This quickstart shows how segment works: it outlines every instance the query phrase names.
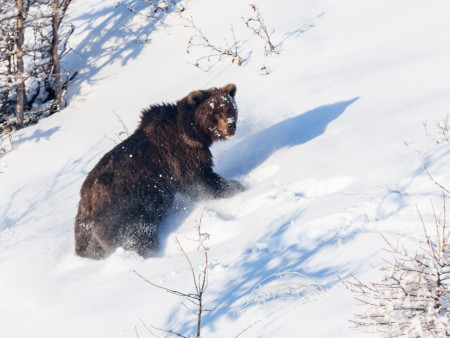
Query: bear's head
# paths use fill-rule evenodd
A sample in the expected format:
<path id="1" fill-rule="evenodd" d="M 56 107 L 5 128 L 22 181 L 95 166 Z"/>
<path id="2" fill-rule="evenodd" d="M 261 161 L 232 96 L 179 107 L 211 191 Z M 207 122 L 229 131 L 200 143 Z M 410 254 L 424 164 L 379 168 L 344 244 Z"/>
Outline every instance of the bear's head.
<path id="1" fill-rule="evenodd" d="M 229 84 L 221 88 L 213 88 L 206 90 L 199 90 L 191 92 L 187 97 L 187 103 L 194 108 L 194 116 L 196 127 L 200 128 L 202 132 L 209 136 L 212 141 L 223 140 L 232 137 L 235 133 L 238 114 L 237 107 L 235 102 L 236 86 L 233 84 Z"/>

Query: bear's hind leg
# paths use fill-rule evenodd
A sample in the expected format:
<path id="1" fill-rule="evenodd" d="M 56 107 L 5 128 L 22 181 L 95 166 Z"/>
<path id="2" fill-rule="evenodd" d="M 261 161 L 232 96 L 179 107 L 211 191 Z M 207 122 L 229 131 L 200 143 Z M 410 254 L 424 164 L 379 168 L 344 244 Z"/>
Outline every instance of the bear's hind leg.
<path id="1" fill-rule="evenodd" d="M 144 222 L 140 221 L 133 224 L 129 224 L 126 231 L 124 235 L 124 239 L 120 246 L 127 250 L 133 251 L 145 258 L 152 256 L 154 256 L 158 249 L 158 240 L 157 236 L 158 230 L 158 226 L 149 222 Z"/>
<path id="2" fill-rule="evenodd" d="M 145 258 L 154 255 L 158 248 L 157 239 L 157 225 L 154 225 L 149 222 L 145 222 L 142 218 L 138 220 L 129 219 L 119 224 L 108 224 L 108 226 L 97 226 L 93 232 L 94 238 L 97 245 L 90 245 L 91 258 L 92 257 L 96 256 L 100 258 L 113 253 L 117 248 L 121 247 L 126 250 L 133 251 Z M 95 244 L 93 240 L 91 244 Z"/>

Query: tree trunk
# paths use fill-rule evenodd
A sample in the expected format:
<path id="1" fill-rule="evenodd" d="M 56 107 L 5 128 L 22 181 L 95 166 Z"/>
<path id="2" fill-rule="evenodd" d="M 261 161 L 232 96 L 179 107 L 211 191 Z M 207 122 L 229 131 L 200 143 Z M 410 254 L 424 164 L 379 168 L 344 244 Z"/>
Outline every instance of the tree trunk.
<path id="1" fill-rule="evenodd" d="M 61 67 L 58 53 L 59 37 L 58 31 L 61 20 L 59 0 L 54 0 L 53 4 L 52 27 L 51 55 L 51 61 L 53 66 L 52 77 L 53 86 L 55 93 L 55 98 L 50 109 L 50 111 L 52 114 L 60 110 L 60 107 L 62 99 L 61 74 Z"/>
<path id="2" fill-rule="evenodd" d="M 16 2 L 18 12 L 17 21 L 17 30 L 16 49 L 17 71 L 17 75 L 19 82 L 16 88 L 17 99 L 16 110 L 16 123 L 18 128 L 23 126 L 24 117 L 23 113 L 25 105 L 27 105 L 26 94 L 24 80 L 24 64 L 23 55 L 24 33 L 24 11 L 23 0 L 17 0 L 17 4 Z"/>

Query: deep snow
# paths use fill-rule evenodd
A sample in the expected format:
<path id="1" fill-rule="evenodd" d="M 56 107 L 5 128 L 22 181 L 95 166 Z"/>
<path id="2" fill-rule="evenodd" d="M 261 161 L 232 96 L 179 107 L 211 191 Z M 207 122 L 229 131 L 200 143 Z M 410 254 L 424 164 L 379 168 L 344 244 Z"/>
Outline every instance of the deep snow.
<path id="1" fill-rule="evenodd" d="M 185 27 L 185 22 L 175 12 L 155 24 L 131 15 L 123 5 L 116 9 L 116 0 L 94 3 L 77 1 L 72 4 L 70 19 L 77 27 L 71 42 L 74 50 L 66 59 L 66 68 L 80 67 L 80 74 L 68 93 L 69 105 L 63 111 L 14 134 L 15 149 L 0 157 L 0 329 L 3 337 L 113 337 L 150 336 L 142 323 L 176 331 L 188 336 L 194 332 L 195 319 L 178 298 L 149 285 L 133 273 L 133 269 L 157 284 L 187 292 L 193 291 L 190 268 L 174 243 L 178 237 L 195 266 L 203 264 L 195 245 L 196 223 L 205 207 L 201 230 L 209 235 L 209 285 L 205 298 L 206 307 L 215 310 L 204 314 L 204 337 L 233 337 L 248 328 L 240 337 L 348 337 L 364 335 L 349 328 L 352 314 L 362 309 L 337 279 L 352 273 L 364 280 L 378 279 L 385 246 L 380 234 L 414 245 L 423 235 L 415 204 L 431 226 L 430 197 L 438 207 L 440 191 L 423 172 L 424 164 L 438 181 L 450 187 L 448 142 L 435 143 L 439 130 L 434 124 L 447 118 L 450 102 L 449 1 L 401 0 L 355 0 L 255 1 L 278 46 L 279 55 L 264 56 L 263 42 L 246 28 L 241 18 L 253 15 L 247 1 L 188 0 L 184 17 L 192 16 L 203 32 L 217 44 L 230 37 L 231 23 L 246 59 L 241 67 L 225 58 L 206 73 L 188 64 L 207 52 L 195 47 L 186 55 L 187 42 L 194 32 Z M 162 253 L 157 257 L 144 260 L 133 253 L 120 251 L 104 261 L 91 261 L 74 256 L 73 223 L 83 179 L 103 154 L 120 141 L 119 133 L 124 129 L 117 115 L 131 131 L 137 124 L 140 110 L 152 103 L 175 101 L 193 90 L 230 83 L 237 83 L 237 101 L 240 113 L 236 137 L 213 146 L 216 170 L 226 177 L 241 180 L 248 190 L 229 199 L 191 202 L 180 199 L 161 229 Z M 303 295 L 280 289 L 281 282 L 308 287 Z M 147 45 L 135 43 L 145 33 L 150 33 Z M 266 291 L 288 292 L 283 299 Z M 270 67 L 270 75 L 261 75 L 261 66 Z M 324 288 L 319 296 L 309 290 Z"/>

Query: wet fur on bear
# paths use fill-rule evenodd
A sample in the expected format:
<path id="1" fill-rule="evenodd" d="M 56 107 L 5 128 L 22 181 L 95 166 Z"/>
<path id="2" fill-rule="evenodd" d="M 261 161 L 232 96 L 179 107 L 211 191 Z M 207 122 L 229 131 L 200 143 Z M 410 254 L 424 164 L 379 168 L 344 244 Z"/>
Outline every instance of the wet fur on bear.
<path id="1" fill-rule="evenodd" d="M 178 191 L 194 197 L 201 195 L 214 198 L 227 197 L 244 188 L 237 181 L 228 181 L 212 171 L 213 161 L 209 147 L 214 141 L 227 139 L 235 134 L 238 111 L 235 103 L 236 85 L 230 84 L 220 88 L 194 91 L 174 104 L 153 105 L 142 112 L 140 124 L 133 134 L 102 157 L 87 177 L 81 188 L 81 197 L 75 223 L 75 251 L 79 256 L 99 259 L 107 256 L 120 247 L 134 251 L 144 257 L 152 256 L 158 248 L 157 235 L 159 224 L 166 215 Z"/>

